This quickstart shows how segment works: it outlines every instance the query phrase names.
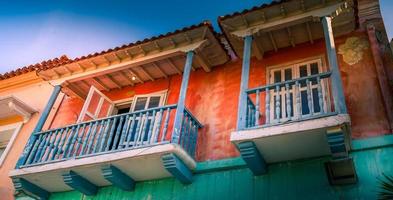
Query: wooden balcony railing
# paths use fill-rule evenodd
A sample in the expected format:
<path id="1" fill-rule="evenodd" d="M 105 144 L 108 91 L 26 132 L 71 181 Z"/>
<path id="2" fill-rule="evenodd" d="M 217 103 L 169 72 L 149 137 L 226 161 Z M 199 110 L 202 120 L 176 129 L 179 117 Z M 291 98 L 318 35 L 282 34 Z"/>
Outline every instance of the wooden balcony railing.
<path id="1" fill-rule="evenodd" d="M 31 149 L 25 148 L 25 152 L 27 152 L 27 157 L 26 162 L 21 164 L 20 168 L 67 160 L 75 158 L 79 158 L 132 149 L 172 142 L 171 135 L 173 128 L 173 123 L 177 105 L 169 105 L 160 107 L 102 118 L 97 120 L 87 121 L 56 129 L 35 133 L 36 136 Z M 178 143 L 190 156 L 194 157 L 198 133 L 198 129 L 203 127 L 194 116 L 186 109 L 184 110 L 180 138 Z"/>
<path id="2" fill-rule="evenodd" d="M 248 96 L 247 101 L 246 124 L 245 128 L 253 128 L 261 126 L 268 126 L 277 124 L 281 124 L 286 122 L 303 120 L 333 114 L 331 100 L 329 93 L 328 83 L 327 79 L 331 77 L 331 71 L 300 78 L 272 84 L 246 90 Z M 264 98 L 264 110 L 260 107 Z"/>

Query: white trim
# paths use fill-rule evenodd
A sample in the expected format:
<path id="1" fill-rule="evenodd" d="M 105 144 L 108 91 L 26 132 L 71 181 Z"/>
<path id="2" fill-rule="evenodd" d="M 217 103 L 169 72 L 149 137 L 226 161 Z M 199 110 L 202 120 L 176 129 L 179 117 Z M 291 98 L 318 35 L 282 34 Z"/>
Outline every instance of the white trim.
<path id="1" fill-rule="evenodd" d="M 81 122 L 86 115 L 87 115 L 93 119 L 98 119 L 98 116 L 101 110 L 104 100 L 108 101 L 111 105 L 109 109 L 108 110 L 107 114 L 105 117 L 110 115 L 112 112 L 114 108 L 114 102 L 109 98 L 93 86 L 91 86 L 87 97 L 85 101 L 79 116 L 77 122 Z M 97 93 L 100 97 L 97 107 L 94 113 L 91 113 L 88 111 L 87 110 L 89 106 L 94 93 Z"/>
<path id="2" fill-rule="evenodd" d="M 0 157 L 0 167 L 1 167 L 6 157 L 14 142 L 23 125 L 23 122 L 20 122 L 12 124 L 1 126 L 0 127 L 0 132 L 3 131 L 14 129 L 14 131 L 4 151 Z"/>
<path id="3" fill-rule="evenodd" d="M 161 96 L 160 101 L 158 106 L 162 106 L 165 105 L 166 101 L 167 95 L 168 90 L 166 89 L 167 90 L 163 90 L 151 93 L 139 95 L 134 95 L 133 98 L 134 98 L 132 104 L 130 108 L 130 111 L 134 111 L 136 102 L 137 102 L 137 98 L 143 97 L 147 97 L 148 99 L 145 105 L 145 109 L 144 107 L 145 110 L 148 104 L 149 104 L 150 98 L 150 97 L 155 96 Z"/>

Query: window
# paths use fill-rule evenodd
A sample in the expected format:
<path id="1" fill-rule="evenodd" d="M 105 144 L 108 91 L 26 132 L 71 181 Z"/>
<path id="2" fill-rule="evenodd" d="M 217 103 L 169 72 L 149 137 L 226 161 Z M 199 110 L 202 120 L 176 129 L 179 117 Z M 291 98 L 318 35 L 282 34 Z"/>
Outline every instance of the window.
<path id="1" fill-rule="evenodd" d="M 7 125 L 3 126 L 0 126 L 0 166 L 1 166 L 4 160 L 16 137 L 17 133 L 19 133 L 20 129 L 21 128 L 23 123 L 16 123 L 14 124 Z"/>
<path id="2" fill-rule="evenodd" d="M 107 97 L 96 88 L 93 86 L 91 86 L 88 95 L 84 104 L 80 115 L 77 122 L 93 120 L 109 116 L 112 112 L 114 108 L 114 103 Z"/>
<path id="3" fill-rule="evenodd" d="M 287 100 L 286 89 L 282 88 L 277 91 L 277 88 L 270 90 L 270 113 L 271 111 L 270 117 L 272 121 L 280 119 L 280 120 L 284 119 L 285 120 L 291 117 L 295 117 L 299 114 L 305 116 L 310 115 L 309 101 L 307 97 L 307 85 L 306 81 L 301 81 L 299 91 L 296 91 L 294 86 L 289 87 L 289 106 L 288 108 Z M 312 75 L 322 73 L 322 63 L 321 59 L 316 59 L 305 62 L 286 66 L 270 68 L 269 73 L 269 82 L 270 84 L 282 82 Z M 313 104 L 312 108 L 314 113 L 319 113 L 324 108 L 320 108 L 318 96 L 318 86 L 316 81 L 312 81 L 309 83 L 311 91 L 311 100 Z M 296 99 L 297 93 L 295 92 L 300 92 L 300 98 L 301 110 L 296 110 Z M 279 109 L 280 116 L 277 116 L 277 111 L 275 108 L 275 101 L 279 101 L 281 106 Z M 326 101 L 325 94 L 326 90 L 324 80 L 322 80 L 322 92 L 324 95 L 324 101 Z M 328 105 L 325 102 L 324 105 Z"/>

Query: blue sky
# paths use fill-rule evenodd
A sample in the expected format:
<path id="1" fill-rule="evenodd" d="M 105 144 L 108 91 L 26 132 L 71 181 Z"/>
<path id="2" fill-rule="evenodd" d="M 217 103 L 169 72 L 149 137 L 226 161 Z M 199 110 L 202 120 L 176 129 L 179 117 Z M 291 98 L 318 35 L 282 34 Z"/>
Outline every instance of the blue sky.
<path id="1" fill-rule="evenodd" d="M 19 67 L 39 62 L 66 54 L 72 58 L 103 50 L 170 31 L 201 22 L 205 20 L 210 20 L 218 32 L 217 17 L 267 2 L 271 0 L 199 0 L 195 1 L 169 0 L 132 1 L 120 0 L 91 0 L 79 1 L 75 0 L 39 1 L 16 1 L 6 0 L 0 2 L 0 73 Z M 393 34 L 389 27 L 393 27 L 393 13 L 388 11 L 393 9 L 393 0 L 381 0 L 383 14 L 390 38 Z"/>

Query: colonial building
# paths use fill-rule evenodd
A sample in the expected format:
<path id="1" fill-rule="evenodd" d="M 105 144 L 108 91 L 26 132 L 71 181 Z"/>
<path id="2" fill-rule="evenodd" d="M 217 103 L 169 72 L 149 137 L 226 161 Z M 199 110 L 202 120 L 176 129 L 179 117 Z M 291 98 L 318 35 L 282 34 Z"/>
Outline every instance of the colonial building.
<path id="1" fill-rule="evenodd" d="M 377 0 L 283 0 L 217 18 L 222 34 L 214 31 L 210 23 L 206 22 L 162 35 L 74 59 L 63 58 L 52 62 L 44 62 L 43 66 L 35 69 L 36 75 L 54 88 L 50 97 L 36 96 L 31 98 L 48 101 L 33 131 L 24 134 L 21 143 L 26 144 L 18 160 L 10 160 L 17 166 L 8 173 L 14 185 L 17 197 L 29 196 L 41 199 L 277 199 L 376 199 L 378 189 L 378 178 L 393 173 L 392 159 L 393 95 L 393 78 L 392 55 Z"/>

